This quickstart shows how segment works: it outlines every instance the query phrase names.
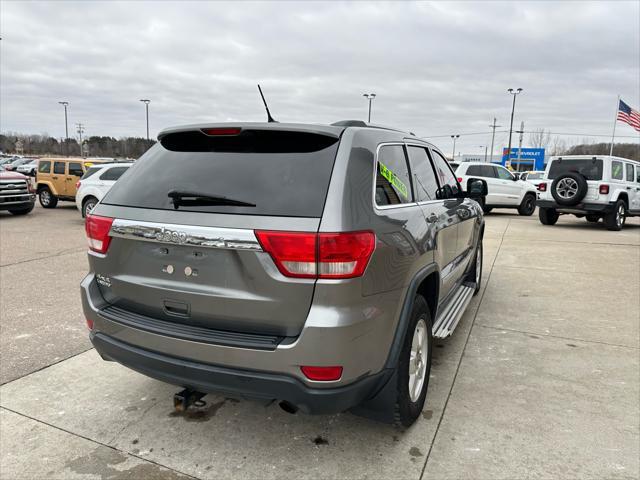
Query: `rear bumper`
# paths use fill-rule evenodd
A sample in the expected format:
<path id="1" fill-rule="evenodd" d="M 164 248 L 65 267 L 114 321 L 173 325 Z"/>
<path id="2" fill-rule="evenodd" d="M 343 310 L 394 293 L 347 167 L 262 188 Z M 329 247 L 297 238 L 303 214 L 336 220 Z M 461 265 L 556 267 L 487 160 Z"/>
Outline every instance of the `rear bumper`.
<path id="1" fill-rule="evenodd" d="M 607 214 L 615 210 L 615 204 L 611 203 L 601 204 L 603 203 L 579 203 L 573 206 L 563 206 L 558 204 L 554 201 L 546 200 L 537 200 L 536 205 L 541 208 L 552 208 L 561 213 L 584 214 Z"/>
<path id="2" fill-rule="evenodd" d="M 237 396 L 273 400 L 284 400 L 294 405 L 305 413 L 327 414 L 345 411 L 366 401 L 382 387 L 390 377 L 390 373 L 384 370 L 374 375 L 370 375 L 343 387 L 325 389 L 308 387 L 295 378 L 285 375 L 217 366 L 170 356 L 150 351 L 121 342 L 98 331 L 90 336 L 93 345 L 103 358 L 115 361 L 150 377 L 172 384 L 208 393 L 218 393 Z"/>
<path id="3" fill-rule="evenodd" d="M 180 334 L 163 329 L 163 322 L 149 317 L 133 318 L 137 324 L 109 314 L 110 307 L 103 298 L 94 273 L 90 273 L 81 283 L 81 295 L 85 317 L 93 323 L 92 342 L 104 358 L 115 361 L 156 379 L 206 392 L 220 392 L 250 397 L 285 400 L 310 413 L 327 413 L 344 411 L 359 404 L 379 389 L 389 376 L 385 367 L 395 332 L 401 291 L 384 292 L 361 300 L 375 304 L 375 310 L 366 303 L 353 310 L 331 309 L 313 304 L 302 333 L 269 348 L 258 345 L 233 345 L 228 339 L 214 338 L 213 331 L 208 335 L 198 334 L 197 328 L 182 328 Z M 331 382 L 313 382 L 304 377 L 300 370 L 300 365 L 339 365 L 343 367 L 342 379 Z"/>

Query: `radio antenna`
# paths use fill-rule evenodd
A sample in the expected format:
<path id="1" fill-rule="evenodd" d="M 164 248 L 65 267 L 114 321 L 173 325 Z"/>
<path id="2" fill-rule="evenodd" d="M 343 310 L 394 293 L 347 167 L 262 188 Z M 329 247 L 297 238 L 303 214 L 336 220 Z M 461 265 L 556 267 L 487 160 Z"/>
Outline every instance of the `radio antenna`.
<path id="1" fill-rule="evenodd" d="M 274 120 L 270 113 L 268 106 L 260 86 L 259 83 L 257 86 L 266 110 L 269 124 L 270 123 L 278 123 L 278 122 Z"/>

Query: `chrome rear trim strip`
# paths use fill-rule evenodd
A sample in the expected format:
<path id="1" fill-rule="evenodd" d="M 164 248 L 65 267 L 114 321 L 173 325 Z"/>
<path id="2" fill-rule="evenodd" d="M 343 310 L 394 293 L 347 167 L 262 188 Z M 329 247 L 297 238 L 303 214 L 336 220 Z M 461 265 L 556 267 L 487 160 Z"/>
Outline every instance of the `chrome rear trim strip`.
<path id="1" fill-rule="evenodd" d="M 215 227 L 193 226 L 174 224 L 163 224 L 152 222 L 135 221 L 122 219 L 115 219 L 111 227 L 110 236 L 115 237 L 126 238 L 159 243 L 220 249 L 263 251 L 252 230 Z"/>

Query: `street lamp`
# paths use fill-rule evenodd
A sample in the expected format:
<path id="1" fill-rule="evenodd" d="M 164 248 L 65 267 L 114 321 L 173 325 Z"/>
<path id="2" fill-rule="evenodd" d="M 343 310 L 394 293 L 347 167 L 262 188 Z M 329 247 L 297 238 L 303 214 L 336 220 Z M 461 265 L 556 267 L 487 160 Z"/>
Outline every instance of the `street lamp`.
<path id="1" fill-rule="evenodd" d="M 66 133 L 65 142 L 65 152 L 67 156 L 69 156 L 68 149 L 68 142 L 69 138 L 68 137 L 68 123 L 67 108 L 69 104 L 69 102 L 65 101 L 59 101 L 58 103 L 62 105 L 63 105 L 65 114 L 65 135 Z"/>
<path id="2" fill-rule="evenodd" d="M 455 161 L 455 152 L 456 140 L 461 136 L 458 134 L 456 135 L 451 135 L 451 137 L 453 141 L 453 146 L 452 161 Z"/>
<path id="3" fill-rule="evenodd" d="M 146 116 L 146 136 L 148 142 L 149 140 L 149 104 L 151 100 L 147 99 L 141 99 L 139 100 L 145 104 Z"/>
<path id="4" fill-rule="evenodd" d="M 376 96 L 376 94 L 374 93 L 368 93 L 363 94 L 363 96 L 368 99 L 368 123 L 372 122 L 371 121 L 371 115 L 372 101 Z"/>
<path id="5" fill-rule="evenodd" d="M 510 165 L 512 137 L 513 129 L 514 112 L 515 110 L 516 96 L 521 93 L 522 93 L 523 89 L 518 87 L 516 90 L 510 88 L 506 91 L 513 96 L 512 110 L 511 115 L 508 146 L 507 155 L 507 159 L 508 165 Z"/>
<path id="6" fill-rule="evenodd" d="M 481 145 L 477 147 L 483 149 L 484 147 L 484 160 L 485 164 L 487 162 L 488 146 L 486 145 Z"/>

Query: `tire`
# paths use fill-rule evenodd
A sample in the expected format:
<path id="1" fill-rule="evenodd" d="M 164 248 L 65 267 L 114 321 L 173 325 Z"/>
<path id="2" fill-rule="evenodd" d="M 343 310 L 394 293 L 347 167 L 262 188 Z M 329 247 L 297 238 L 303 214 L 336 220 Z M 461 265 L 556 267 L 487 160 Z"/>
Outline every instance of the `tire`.
<path id="1" fill-rule="evenodd" d="M 577 173 L 566 173 L 559 176 L 552 182 L 550 190 L 553 197 L 559 205 L 568 206 L 572 206 L 578 204 L 585 196 L 588 189 L 588 185 L 586 179 L 581 175 Z"/>
<path id="2" fill-rule="evenodd" d="M 536 200 L 536 196 L 530 193 L 526 193 L 524 197 L 521 204 L 518 208 L 519 215 L 524 216 L 530 216 L 534 213 L 536 206 L 535 204 Z"/>
<path id="3" fill-rule="evenodd" d="M 622 230 L 625 222 L 626 216 L 626 203 L 622 200 L 618 200 L 616 203 L 612 212 L 608 213 L 603 217 L 604 223 L 607 229 L 614 231 L 618 231 Z"/>
<path id="4" fill-rule="evenodd" d="M 490 213 L 492 211 L 492 207 L 488 207 L 484 205 L 482 205 L 482 208 L 483 212 L 485 215 Z"/>
<path id="5" fill-rule="evenodd" d="M 422 412 L 426 397 L 431 366 L 432 346 L 432 327 L 430 310 L 425 299 L 420 295 L 416 295 L 407 332 L 401 352 L 397 368 L 397 375 L 396 396 L 394 408 L 394 421 L 397 426 L 408 427 L 412 425 Z M 412 380 L 410 373 L 414 368 L 417 376 Z M 418 348 L 418 338 L 422 338 L 422 349 Z M 413 387 L 413 391 L 410 391 L 410 383 Z M 418 357 L 417 349 L 421 352 Z"/>
<path id="6" fill-rule="evenodd" d="M 98 202 L 98 200 L 94 197 L 90 196 L 83 200 L 82 207 L 82 217 L 85 218 L 88 213 L 95 207 Z"/>
<path id="7" fill-rule="evenodd" d="M 559 217 L 559 215 L 555 209 L 551 208 L 545 208 L 541 207 L 539 210 L 539 218 L 540 222 L 544 225 L 555 225 Z"/>
<path id="8" fill-rule="evenodd" d="M 17 216 L 25 215 L 29 213 L 34 209 L 35 203 L 34 203 L 29 206 L 30 207 L 19 209 L 9 210 L 10 213 Z"/>
<path id="9" fill-rule="evenodd" d="M 38 191 L 39 202 L 43 208 L 55 208 L 58 202 L 58 198 L 54 195 L 52 193 L 49 188 L 45 186 Z"/>
<path id="10" fill-rule="evenodd" d="M 596 223 L 599 221 L 600 217 L 597 215 L 586 215 L 586 220 L 591 223 Z"/>

